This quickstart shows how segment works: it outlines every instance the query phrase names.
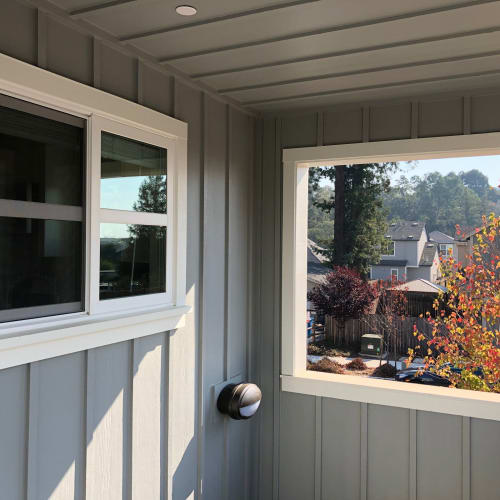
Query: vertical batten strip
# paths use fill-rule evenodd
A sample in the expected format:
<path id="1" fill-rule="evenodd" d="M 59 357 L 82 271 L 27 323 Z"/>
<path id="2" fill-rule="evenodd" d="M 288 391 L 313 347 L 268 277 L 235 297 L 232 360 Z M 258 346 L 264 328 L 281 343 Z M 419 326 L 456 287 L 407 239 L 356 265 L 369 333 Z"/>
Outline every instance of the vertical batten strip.
<path id="1" fill-rule="evenodd" d="M 160 490 L 161 495 L 159 500 L 166 500 L 171 497 L 171 492 L 169 486 L 169 466 L 170 455 L 169 451 L 170 437 L 169 433 L 170 397 L 170 385 L 169 381 L 170 377 L 169 369 L 170 365 L 170 333 L 168 330 L 164 335 L 163 345 L 164 353 L 161 370 L 161 379 L 164 385 L 164 398 L 160 413 L 161 430 L 160 439 L 160 479 L 161 483 Z"/>
<path id="2" fill-rule="evenodd" d="M 37 63 L 38 67 L 45 69 L 47 68 L 47 45 L 48 25 L 47 14 L 39 9 L 38 8 L 37 15 Z"/>
<path id="3" fill-rule="evenodd" d="M 314 500 L 321 500 L 322 470 L 322 404 L 323 400 L 322 397 L 315 397 L 315 444 L 314 483 L 315 487 L 314 496 Z"/>
<path id="4" fill-rule="evenodd" d="M 362 111 L 362 142 L 369 142 L 370 140 L 370 108 L 367 106 L 363 106 Z"/>
<path id="5" fill-rule="evenodd" d="M 144 65 L 142 61 L 138 59 L 137 64 L 137 98 L 137 102 L 142 105 L 144 101 L 143 91 L 144 87 Z"/>
<path id="6" fill-rule="evenodd" d="M 471 98 L 469 95 L 465 95 L 463 99 L 463 135 L 467 135 L 471 134 Z"/>
<path id="7" fill-rule="evenodd" d="M 230 194 L 229 183 L 230 167 L 232 152 L 231 144 L 232 136 L 232 116 L 230 107 L 226 104 L 226 140 L 225 163 L 225 201 L 224 214 L 225 222 L 224 261 L 224 352 L 223 365 L 224 380 L 228 380 L 232 373 L 229 356 L 230 348 L 230 335 L 228 330 L 229 324 L 229 299 L 228 295 L 229 289 L 229 214 L 230 201 L 229 198 Z"/>
<path id="8" fill-rule="evenodd" d="M 38 472 L 37 459 L 39 455 L 38 450 L 38 426 L 39 416 L 38 416 L 40 404 L 40 383 L 39 362 L 34 362 L 29 365 L 29 400 L 28 409 L 29 415 L 28 419 L 27 468 L 27 488 L 26 496 L 27 500 L 36 500 L 38 497 Z"/>
<path id="9" fill-rule="evenodd" d="M 207 159 L 207 133 L 208 119 L 206 110 L 207 104 L 207 98 L 205 93 L 201 94 L 201 115 L 200 119 L 201 123 L 200 138 L 201 145 L 200 158 L 200 219 L 201 223 L 200 228 L 200 272 L 198 317 L 200 318 L 198 336 L 197 365 L 198 363 L 197 376 L 198 381 L 197 386 L 198 390 L 197 395 L 197 473 L 196 498 L 202 498 L 203 493 L 202 486 L 202 482 L 204 469 L 203 464 L 204 443 L 203 426 L 204 417 L 203 410 L 203 385 L 202 381 L 203 375 L 203 322 L 202 320 L 204 312 L 204 253 L 205 227 L 204 223 L 205 217 L 205 167 Z"/>
<path id="10" fill-rule="evenodd" d="M 417 500 L 417 415 L 416 410 L 410 408 L 409 413 L 409 482 L 409 500 Z"/>
<path id="11" fill-rule="evenodd" d="M 94 37 L 93 40 L 93 86 L 98 89 L 102 88 L 101 87 L 101 59 L 102 55 L 101 48 L 101 41 Z"/>
<path id="12" fill-rule="evenodd" d="M 360 403 L 361 407 L 360 420 L 360 500 L 367 500 L 367 472 L 368 462 L 368 403 Z"/>
<path id="13" fill-rule="evenodd" d="M 411 104 L 411 138 L 418 138 L 419 118 L 419 103 L 416 101 L 412 101 Z"/>
<path id="14" fill-rule="evenodd" d="M 224 380 L 228 380 L 231 375 L 230 358 L 229 354 L 230 350 L 229 315 L 229 227 L 229 208 L 230 204 L 229 199 L 230 192 L 229 185 L 229 176 L 232 151 L 231 145 L 232 135 L 231 127 L 232 125 L 232 115 L 229 105 L 226 105 L 226 140 L 225 163 L 225 172 L 224 183 L 225 181 L 224 220 L 225 227 L 224 234 L 224 334 L 223 373 Z M 229 445 L 229 425 L 227 419 L 224 419 L 224 457 L 222 485 L 223 499 L 228 500 L 229 482 L 229 460 L 230 456 Z"/>
<path id="15" fill-rule="evenodd" d="M 471 417 L 462 417 L 462 500 L 471 500 Z"/>
<path id="16" fill-rule="evenodd" d="M 281 265 L 275 265 L 273 299 L 274 307 L 273 367 L 273 499 L 278 500 L 279 496 L 279 458 L 280 436 L 279 426 L 280 420 L 280 377 L 281 337 Z M 281 263 L 281 248 L 280 244 L 281 240 L 282 222 L 282 182 L 283 174 L 281 133 L 282 127 L 282 119 L 278 117 L 275 121 L 275 176 L 274 183 L 275 193 L 274 214 L 275 218 L 274 225 L 274 263 Z"/>
<path id="17" fill-rule="evenodd" d="M 317 113 L 317 130 L 316 132 L 317 136 L 316 145 L 319 146 L 323 146 L 324 142 L 324 113 L 321 111 Z"/>

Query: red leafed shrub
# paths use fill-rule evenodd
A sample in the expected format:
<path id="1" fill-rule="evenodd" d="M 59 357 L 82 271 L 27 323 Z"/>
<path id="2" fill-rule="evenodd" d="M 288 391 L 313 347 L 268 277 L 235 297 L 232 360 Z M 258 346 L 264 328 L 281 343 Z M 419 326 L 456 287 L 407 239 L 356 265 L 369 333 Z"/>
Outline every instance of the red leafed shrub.
<path id="1" fill-rule="evenodd" d="M 330 274 L 325 276 L 324 282 L 318 285 L 308 292 L 308 300 L 313 303 L 317 311 L 326 315 L 330 315 L 341 321 L 344 321 L 350 318 L 355 318 L 366 313 L 377 296 L 377 292 L 376 288 L 365 281 L 357 271 L 341 266 L 335 266 Z"/>
<path id="2" fill-rule="evenodd" d="M 361 371 L 365 370 L 368 368 L 367 366 L 362 359 L 358 357 L 359 358 L 355 358 L 346 365 L 347 370 Z"/>
<path id="3" fill-rule="evenodd" d="M 308 370 L 312 370 L 316 371 L 332 373 L 337 374 L 343 374 L 345 371 L 343 367 L 340 363 L 333 361 L 327 358 L 323 358 L 315 363 L 309 363 L 308 361 L 307 368 Z"/>

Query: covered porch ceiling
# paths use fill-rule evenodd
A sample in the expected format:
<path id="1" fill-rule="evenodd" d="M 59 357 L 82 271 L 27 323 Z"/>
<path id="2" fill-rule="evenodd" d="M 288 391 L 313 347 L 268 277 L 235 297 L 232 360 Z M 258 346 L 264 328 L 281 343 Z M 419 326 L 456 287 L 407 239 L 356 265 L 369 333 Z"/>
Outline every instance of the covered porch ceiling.
<path id="1" fill-rule="evenodd" d="M 167 68 L 190 78 L 248 109 L 263 112 L 302 106 L 313 107 L 339 103 L 411 96 L 446 91 L 494 87 L 500 83 L 500 0 L 376 0 L 117 0 L 32 0 L 32 3 L 51 5 L 64 15 Z M 175 13 L 175 6 L 186 3 L 197 8 L 198 13 L 191 17 L 183 17 Z"/>

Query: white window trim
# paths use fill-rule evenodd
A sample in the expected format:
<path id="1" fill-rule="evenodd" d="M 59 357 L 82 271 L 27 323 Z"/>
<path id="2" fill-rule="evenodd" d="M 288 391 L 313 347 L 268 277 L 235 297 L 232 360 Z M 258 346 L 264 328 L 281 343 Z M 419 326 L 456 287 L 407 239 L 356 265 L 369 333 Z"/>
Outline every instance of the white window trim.
<path id="1" fill-rule="evenodd" d="M 346 375 L 325 374 L 306 370 L 306 361 L 307 231 L 308 193 L 308 168 L 349 164 L 376 163 L 386 161 L 403 161 L 500 154 L 500 132 L 474 135 L 416 139 L 287 149 L 283 153 L 283 203 L 282 258 L 281 384 L 282 390 L 305 394 L 473 417 L 500 420 L 500 395 L 466 390 L 422 386 L 392 381 L 364 378 Z"/>
<path id="2" fill-rule="evenodd" d="M 393 271 L 396 271 L 396 280 L 399 280 L 399 270 L 396 268 L 391 268 L 391 281 L 393 277 Z"/>
<path id="3" fill-rule="evenodd" d="M 168 148 L 168 215 L 140 214 L 128 212 L 123 220 L 154 224 L 165 222 L 168 228 L 167 237 L 168 272 L 167 285 L 169 293 L 155 301 L 153 295 L 104 301 L 109 304 L 102 307 L 91 299 L 90 287 L 94 285 L 91 276 L 99 267 L 97 247 L 100 241 L 95 236 L 97 218 L 90 211 L 100 210 L 99 199 L 100 189 L 96 189 L 96 165 L 100 166 L 100 148 L 92 147 L 92 140 L 87 140 L 87 162 L 92 168 L 87 168 L 87 217 L 85 299 L 86 308 L 84 312 L 0 324 L 0 369 L 12 366 L 182 327 L 189 309 L 186 305 L 187 143 L 187 124 L 137 104 L 38 68 L 0 53 L 0 93 L 86 119 L 88 139 L 101 129 Z M 119 221 L 120 215 L 113 211 L 103 210 L 102 220 Z"/>

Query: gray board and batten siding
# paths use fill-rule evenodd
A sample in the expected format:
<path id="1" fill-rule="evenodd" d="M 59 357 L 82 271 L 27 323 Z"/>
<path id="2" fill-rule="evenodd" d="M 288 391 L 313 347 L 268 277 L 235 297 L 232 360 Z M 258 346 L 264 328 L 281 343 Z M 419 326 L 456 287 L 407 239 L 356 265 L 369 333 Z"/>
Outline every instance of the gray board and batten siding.
<path id="1" fill-rule="evenodd" d="M 202 487 L 206 499 L 255 498 L 252 488 L 256 485 L 252 442 L 257 422 L 227 423 L 212 412 L 212 386 L 237 375 L 252 379 L 251 302 L 252 271 L 254 118 L 165 72 L 134 57 L 119 47 L 100 40 L 62 20 L 20 1 L 2 1 L 0 20 L 0 52 L 175 117 L 189 123 L 187 281 L 188 302 L 193 308 L 183 329 L 0 370 L 0 499 L 127 499 L 196 498 Z M 247 497 L 240 497 L 242 483 L 246 486 Z"/>
<path id="2" fill-rule="evenodd" d="M 260 321 L 259 366 L 264 401 L 274 402 L 263 406 L 260 434 L 260 500 L 499 500 L 500 494 L 500 422 L 304 395 L 280 391 L 280 277 L 282 148 L 288 148 L 500 131 L 500 90 L 488 94 L 440 95 L 423 98 L 330 107 L 325 109 L 268 114 L 259 125 L 257 151 L 261 162 L 258 186 L 262 187 L 257 205 L 261 207 L 262 241 L 259 254 L 261 279 L 258 317 Z"/>

